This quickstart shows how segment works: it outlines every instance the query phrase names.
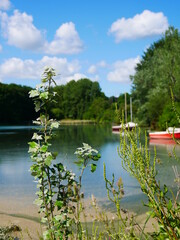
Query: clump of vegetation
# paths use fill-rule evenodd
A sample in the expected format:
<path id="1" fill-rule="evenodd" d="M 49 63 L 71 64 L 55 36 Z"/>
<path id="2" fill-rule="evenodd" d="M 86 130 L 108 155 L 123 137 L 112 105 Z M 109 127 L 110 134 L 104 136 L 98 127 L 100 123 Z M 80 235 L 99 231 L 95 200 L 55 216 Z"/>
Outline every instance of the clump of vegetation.
<path id="1" fill-rule="evenodd" d="M 159 225 L 159 229 L 151 235 L 155 239 L 180 239 L 180 206 L 178 197 L 179 195 L 179 182 L 180 178 L 178 172 L 176 175 L 177 186 L 177 190 L 176 195 L 165 185 L 161 185 L 157 178 L 158 173 L 156 169 L 156 165 L 158 161 L 156 157 L 156 151 L 153 159 L 151 158 L 147 143 L 147 138 L 145 135 L 145 145 L 141 144 L 140 133 L 135 132 L 137 131 L 132 132 L 126 131 L 124 128 L 125 133 L 123 136 L 121 135 L 119 151 L 119 155 L 122 160 L 122 165 L 126 171 L 128 171 L 131 175 L 137 179 L 140 185 L 142 192 L 147 196 L 148 200 L 148 204 L 146 205 L 149 209 L 149 217 L 156 219 Z M 174 154 L 176 158 L 176 155 L 174 150 Z M 171 192 L 171 197 L 169 196 Z"/>
<path id="2" fill-rule="evenodd" d="M 38 182 L 37 188 L 38 186 L 39 190 L 37 193 L 38 198 L 36 200 L 36 204 L 39 205 L 39 212 L 41 215 L 41 222 L 46 224 L 46 231 L 44 231 L 44 239 L 62 239 L 63 236 L 68 236 L 71 232 L 70 227 L 72 220 L 69 216 L 72 212 L 73 206 L 70 204 L 75 201 L 75 194 L 73 189 L 73 185 L 77 182 L 74 180 L 74 176 L 72 172 L 67 170 L 61 163 L 56 163 L 52 165 L 52 161 L 56 160 L 57 153 L 49 151 L 50 145 L 51 147 L 50 141 L 53 135 L 52 130 L 59 127 L 59 122 L 49 118 L 48 111 L 49 103 L 53 101 L 55 93 L 51 91 L 51 85 L 55 83 L 53 79 L 55 75 L 55 70 L 47 68 L 44 73 L 41 84 L 37 86 L 36 90 L 30 90 L 30 97 L 34 100 L 36 112 L 40 111 L 40 115 L 34 123 L 40 127 L 38 132 L 35 132 L 29 145 L 29 151 L 33 164 L 30 169 L 32 174 Z"/>
<path id="3" fill-rule="evenodd" d="M 20 230 L 22 229 L 18 226 L 16 225 L 13 225 L 5 227 L 0 227 L 0 239 L 3 240 L 19 240 L 19 238 L 15 237 L 13 237 L 13 233 L 18 232 L 22 231 Z"/>
<path id="4" fill-rule="evenodd" d="M 147 206 L 150 211 L 143 228 L 138 225 L 133 215 L 127 212 L 123 214 L 121 207 L 121 200 L 124 195 L 123 183 L 120 177 L 116 186 L 113 174 L 112 180 L 107 179 L 105 164 L 104 167 L 104 177 L 108 198 L 114 205 L 116 209 L 116 213 L 114 219 L 109 219 L 107 215 L 99 210 L 94 197 L 91 201 L 96 214 L 93 224 L 91 233 L 86 223 L 82 223 L 82 215 L 85 216 L 83 202 L 84 195 L 81 191 L 83 172 L 90 165 L 92 173 L 96 170 L 96 163 L 100 157 L 99 153 L 89 145 L 84 143 L 75 153 L 79 159 L 75 163 L 80 167 L 81 171 L 78 180 L 71 171 L 67 170 L 62 163 L 53 162 L 58 154 L 50 151 L 51 144 L 50 141 L 53 136 L 53 129 L 58 127 L 60 123 L 49 117 L 48 112 L 49 106 L 56 94 L 52 90 L 51 86 L 54 82 L 53 77 L 56 75 L 54 69 L 47 68 L 44 73 L 42 83 L 34 90 L 30 91 L 30 96 L 34 99 L 36 112 L 40 111 L 40 115 L 34 123 L 39 126 L 38 130 L 34 134 L 32 138 L 33 141 L 29 143 L 29 150 L 33 164 L 30 171 L 37 181 L 39 190 L 37 193 L 38 198 L 36 202 L 39 206 L 39 212 L 41 215 L 41 222 L 45 224 L 44 239 L 48 239 L 52 240 L 59 239 L 135 239 L 180 239 L 180 205 L 178 199 L 180 192 L 178 169 L 173 167 L 176 174 L 177 188 L 177 195 L 169 196 L 170 191 L 167 186 L 161 186 L 157 178 L 156 161 L 156 151 L 153 161 L 150 155 L 147 144 L 147 137 L 145 140 L 145 145 L 141 144 L 140 133 L 136 129 L 131 132 L 123 128 L 124 134 L 120 133 L 120 146 L 118 152 L 121 158 L 124 169 L 137 179 L 141 187 L 142 192 L 146 194 L 148 198 L 148 202 Z M 160 228 L 149 234 L 144 232 L 145 225 L 150 217 L 155 218 Z M 173 101 L 173 108 L 175 106 Z"/>
<path id="5" fill-rule="evenodd" d="M 76 164 L 82 168 L 81 173 L 79 177 L 79 181 L 75 180 L 75 175 L 65 167 L 62 163 L 51 163 L 57 158 L 57 153 L 49 151 L 51 145 L 50 141 L 53 136 L 53 129 L 58 128 L 59 126 L 59 122 L 49 117 L 48 110 L 49 106 L 53 99 L 56 93 L 52 91 L 51 85 L 55 83 L 53 79 L 55 75 L 55 69 L 47 68 L 43 74 L 42 83 L 36 87 L 36 89 L 30 91 L 30 97 L 34 99 L 36 113 L 40 111 L 40 115 L 34 123 L 39 126 L 38 131 L 34 133 L 32 139 L 33 141 L 29 142 L 29 151 L 33 164 L 30 169 L 32 174 L 38 182 L 37 186 L 39 190 L 37 193 L 38 197 L 35 202 L 39 207 L 39 212 L 41 215 L 41 222 L 45 224 L 46 228 L 44 232 L 44 239 L 67 239 L 69 236 L 74 235 L 72 228 L 73 224 L 75 224 L 77 228 L 75 236 L 81 239 L 82 237 L 82 226 L 80 220 L 80 216 L 82 207 L 81 200 L 83 196 L 81 193 L 81 181 L 84 170 L 92 160 L 95 163 L 91 163 L 91 171 L 94 172 L 96 168 L 95 162 L 101 157 L 96 150 L 91 148 L 88 144 L 84 144 L 82 148 L 78 148 L 75 153 L 78 157 Z"/>
<path id="6" fill-rule="evenodd" d="M 133 86 L 132 89 L 132 96 L 135 107 L 134 110 L 134 114 L 141 124 L 145 126 L 150 126 L 151 128 L 155 128 L 166 129 L 166 121 L 169 126 L 177 126 L 178 123 L 175 115 L 172 110 L 171 99 L 170 87 L 172 87 L 174 94 L 175 103 L 178 110 L 180 109 L 180 67 L 179 69 L 180 61 L 180 34 L 178 30 L 173 28 L 174 27 L 169 27 L 164 36 L 159 40 L 151 45 L 144 53 L 141 60 L 137 65 L 135 75 L 131 77 Z"/>

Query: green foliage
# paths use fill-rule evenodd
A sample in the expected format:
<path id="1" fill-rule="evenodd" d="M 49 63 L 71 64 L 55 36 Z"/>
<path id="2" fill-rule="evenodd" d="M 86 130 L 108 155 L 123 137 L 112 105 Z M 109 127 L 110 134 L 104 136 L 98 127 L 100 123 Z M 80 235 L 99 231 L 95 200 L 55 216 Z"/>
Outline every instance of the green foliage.
<path id="1" fill-rule="evenodd" d="M 96 170 L 96 166 L 97 166 L 94 162 L 97 162 L 101 156 L 99 155 L 97 150 L 93 149 L 92 147 L 85 143 L 83 143 L 83 147 L 77 148 L 77 149 L 75 153 L 77 155 L 78 159 L 78 161 L 74 163 L 77 165 L 82 169 L 83 172 L 84 170 L 88 165 L 92 160 L 93 162 L 93 163 L 90 164 L 91 168 L 91 172 L 94 172 Z"/>
<path id="2" fill-rule="evenodd" d="M 112 122 L 114 118 L 114 110 L 110 104 L 109 100 L 107 98 L 103 97 L 99 97 L 95 99 L 94 100 L 89 108 L 87 112 L 84 113 L 83 118 L 85 119 L 89 119 L 96 120 L 96 121 L 101 123 L 102 122 Z"/>
<path id="3" fill-rule="evenodd" d="M 78 239 L 83 239 L 84 233 L 80 218 L 83 208 L 81 200 L 83 197 L 83 193 L 81 193 L 81 184 L 83 173 L 85 169 L 92 160 L 91 169 L 93 173 L 96 169 L 96 162 L 99 160 L 100 156 L 97 151 L 87 144 L 83 143 L 83 147 L 77 149 L 75 153 L 78 157 L 78 162 L 75 163 L 81 168 L 81 173 L 79 177 L 79 182 L 75 180 L 75 174 L 67 170 L 62 163 L 53 164 L 53 162 L 57 156 L 57 152 L 51 152 L 50 149 L 51 144 L 50 141 L 53 136 L 53 129 L 59 128 L 59 122 L 49 118 L 48 111 L 51 103 L 56 95 L 51 86 L 54 82 L 53 78 L 55 75 L 55 71 L 51 68 L 47 68 L 44 72 L 42 82 L 41 84 L 37 86 L 35 90 L 31 90 L 29 93 L 30 98 L 33 98 L 35 106 L 35 111 L 40 112 L 40 116 L 33 122 L 40 127 L 39 131 L 34 133 L 31 142 L 29 142 L 29 151 L 33 164 L 30 169 L 32 174 L 38 183 L 36 187 L 40 190 L 36 193 L 38 197 L 35 202 L 39 207 L 39 212 L 41 215 L 41 222 L 45 224 L 46 229 L 43 233 L 44 239 L 48 239 L 52 240 L 59 239 L 67 239 L 74 236 Z M 75 233 L 73 232 L 72 227 L 75 223 L 76 229 Z"/>
<path id="4" fill-rule="evenodd" d="M 172 104 L 166 104 L 164 108 L 162 114 L 159 118 L 158 123 L 158 127 L 159 125 L 160 129 L 164 129 L 164 130 L 169 126 L 175 127 L 179 125 L 179 123 L 175 114 L 174 113 L 173 109 Z M 180 102 L 176 103 L 175 104 L 176 109 L 180 114 Z"/>
<path id="5" fill-rule="evenodd" d="M 77 148 L 77 149 L 75 153 L 77 155 L 78 159 L 79 160 L 74 163 L 81 169 L 81 172 L 79 176 L 79 179 L 76 191 L 77 192 L 76 196 L 77 198 L 76 213 L 75 217 L 76 221 L 76 230 L 78 239 L 83 239 L 83 232 L 84 232 L 81 221 L 80 216 L 84 209 L 81 201 L 85 194 L 81 193 L 82 179 L 84 171 L 87 167 L 89 164 L 91 167 L 91 172 L 95 172 L 96 171 L 96 167 L 97 165 L 93 162 L 97 162 L 100 158 L 101 157 L 97 150 L 92 148 L 92 147 L 85 143 L 83 143 L 83 147 Z M 86 226 L 86 234 L 88 237 L 88 231 Z"/>
<path id="6" fill-rule="evenodd" d="M 106 122 L 112 122 L 114 115 L 111 99 L 108 99 L 101 90 L 98 82 L 93 82 L 88 79 L 81 79 L 78 81 L 71 81 L 65 85 L 53 86 L 51 84 L 51 92 L 56 92 L 57 94 L 53 97 L 54 101 L 49 101 L 47 108 L 51 118 L 62 119 L 93 119 L 97 121 Z M 26 123 L 37 117 L 32 102 L 28 97 L 28 93 L 31 89 L 30 87 L 20 86 L 13 84 L 8 85 L 0 83 L 0 123 L 4 124 L 11 123 Z M 39 96 L 39 92 L 41 88 L 39 85 L 38 88 L 34 90 L 32 90 L 31 95 L 32 98 L 39 97 L 40 100 L 49 98 L 48 94 L 43 92 Z M 94 115 L 92 109 L 95 103 L 94 102 L 97 98 L 101 98 L 103 103 L 101 101 L 97 101 L 100 111 L 99 115 Z M 37 104 L 36 111 L 38 111 L 41 106 Z M 105 100 L 106 104 L 104 109 L 102 108 Z M 16 106 L 16 111 L 14 111 L 14 106 Z"/>
<path id="7" fill-rule="evenodd" d="M 122 179 L 121 176 L 118 180 L 116 184 L 118 186 L 115 186 L 115 177 L 113 173 L 112 177 L 112 181 L 108 180 L 106 174 L 106 168 L 104 163 L 104 178 L 106 186 L 108 199 L 115 205 L 116 209 L 116 214 L 117 218 L 114 223 L 112 220 L 111 224 L 107 225 L 106 230 L 109 237 L 113 239 L 140 239 L 137 237 L 141 234 L 139 234 L 139 230 L 138 228 L 133 225 L 135 225 L 139 227 L 137 223 L 134 221 L 134 217 L 133 215 L 129 216 L 123 216 L 122 214 L 123 212 L 120 207 L 121 199 L 122 199 L 124 195 L 124 191 Z M 115 224 L 116 221 L 116 226 Z"/>
<path id="8" fill-rule="evenodd" d="M 36 113 L 35 113 L 32 101 L 31 101 L 28 96 L 28 92 L 32 89 L 30 87 L 22 86 L 14 84 L 6 84 L 0 83 L 0 124 L 24 124 L 29 122 L 33 120 L 32 119 L 36 118 Z"/>
<path id="9" fill-rule="evenodd" d="M 131 77 L 133 84 L 132 92 L 133 100 L 136 106 L 136 115 L 141 123 L 143 125 L 147 125 L 153 128 L 157 128 L 158 126 L 164 128 L 164 123 L 162 123 L 163 117 L 160 120 L 161 115 L 166 113 L 166 118 L 170 118 L 170 116 L 167 116 L 168 112 L 165 109 L 171 100 L 170 86 L 173 89 L 175 102 L 179 103 L 180 101 L 179 93 L 180 89 L 180 54 L 179 56 L 180 48 L 180 36 L 178 30 L 170 27 L 166 32 L 164 37 L 159 40 L 151 45 L 146 51 L 142 57 L 141 63 L 137 64 L 136 71 L 135 75 Z M 171 115 L 171 112 L 168 113 Z"/>
<path id="10" fill-rule="evenodd" d="M 114 205 L 116 209 L 116 218 L 110 221 L 105 213 L 98 213 L 97 206 L 94 199 L 92 204 L 99 216 L 97 220 L 101 221 L 103 228 L 99 229 L 95 221 L 93 222 L 92 235 L 89 234 L 87 226 L 84 228 L 81 219 L 82 214 L 85 214 L 82 200 L 85 196 L 81 191 L 83 174 L 85 169 L 89 166 L 91 167 L 91 172 L 95 172 L 97 162 L 100 158 L 100 153 L 84 142 L 82 147 L 77 148 L 75 153 L 78 159 L 75 163 L 81 170 L 78 181 L 75 180 L 75 176 L 72 172 L 67 170 L 62 163 L 53 163 L 58 153 L 50 151 L 51 145 L 50 141 L 53 136 L 53 129 L 59 128 L 59 122 L 49 117 L 48 112 L 54 99 L 57 95 L 50 86 L 55 83 L 53 79 L 55 75 L 54 69 L 47 68 L 44 73 L 42 83 L 36 87 L 36 89 L 29 92 L 31 98 L 33 98 L 35 105 L 35 110 L 41 113 L 34 123 L 40 127 L 33 135 L 32 140 L 29 144 L 29 151 L 33 164 L 30 169 L 32 174 L 36 180 L 38 190 L 37 195 L 38 197 L 35 202 L 39 207 L 39 212 L 41 215 L 41 222 L 45 224 L 46 229 L 43 234 L 45 239 L 55 240 L 60 239 L 137 239 L 180 239 L 180 205 L 178 199 L 180 193 L 179 176 L 176 166 L 172 166 L 175 173 L 177 187 L 177 192 L 175 196 L 172 192 L 172 197 L 170 197 L 170 191 L 166 185 L 161 185 L 157 178 L 156 161 L 157 163 L 156 153 L 155 151 L 153 160 L 149 153 L 146 136 L 144 146 L 141 142 L 140 131 L 135 130 L 130 132 L 123 128 L 124 134 L 120 133 L 120 145 L 118 152 L 121 158 L 124 169 L 137 179 L 140 185 L 142 192 L 147 195 L 148 201 L 147 206 L 150 210 L 146 223 L 150 217 L 155 218 L 159 224 L 159 229 L 151 234 L 145 234 L 143 229 L 136 223 L 133 215 L 124 214 L 120 206 L 121 200 L 124 195 L 123 181 L 120 177 L 116 184 L 114 174 L 111 181 L 107 178 L 105 164 L 104 167 L 104 177 L 108 198 Z M 106 107 L 110 103 L 103 97 L 93 100 L 100 103 L 94 105 L 97 111 Z M 180 119 L 176 108 L 176 104 L 174 96 L 171 89 L 172 108 L 175 112 L 176 117 L 179 123 Z M 174 156 L 178 159 L 173 150 Z"/>
<path id="11" fill-rule="evenodd" d="M 104 95 L 101 91 L 99 84 L 97 82 L 93 82 L 88 79 L 80 79 L 79 81 L 75 81 L 73 80 L 63 86 L 56 86 L 54 90 L 58 93 L 57 94 L 56 98 L 57 104 L 53 104 L 52 108 L 51 106 L 51 111 L 54 116 L 61 119 L 64 118 L 79 119 L 83 119 L 83 116 L 85 112 L 87 112 L 93 101 L 95 99 L 100 96 L 104 96 Z M 59 109 L 60 111 L 57 110 Z"/>
<path id="12" fill-rule="evenodd" d="M 159 231 L 154 233 L 153 236 L 154 239 L 180 239 L 180 205 L 178 201 L 179 189 L 178 189 L 176 198 L 173 193 L 171 198 L 169 197 L 170 191 L 165 184 L 162 187 L 157 179 L 156 161 L 157 163 L 156 152 L 155 152 L 153 161 L 148 150 L 147 141 L 147 136 L 145 140 L 145 145 L 141 144 L 140 133 L 135 131 L 130 133 L 124 129 L 124 136 L 121 136 L 119 154 L 122 160 L 122 164 L 125 170 L 129 172 L 131 175 L 137 179 L 141 187 L 142 192 L 148 197 L 148 202 L 147 206 L 152 210 L 149 212 L 150 216 L 156 219 L 159 225 Z"/>
<path id="13" fill-rule="evenodd" d="M 66 169 L 61 163 L 53 164 L 51 163 L 56 159 L 57 153 L 49 151 L 51 144 L 49 142 L 53 135 L 52 130 L 59 127 L 59 122 L 49 118 L 47 111 L 50 102 L 52 102 L 55 93 L 51 91 L 51 86 L 54 82 L 53 78 L 55 75 L 54 69 L 47 68 L 44 73 L 42 83 L 35 88 L 37 89 L 29 91 L 30 98 L 33 98 L 35 105 L 35 111 L 40 111 L 40 115 L 34 123 L 41 127 L 39 131 L 34 133 L 32 140 L 29 144 L 29 151 L 33 164 L 30 169 L 32 174 L 38 182 L 37 186 L 39 190 L 37 193 L 38 197 L 35 202 L 39 207 L 39 212 L 41 215 L 41 222 L 46 225 L 46 231 L 44 231 L 44 239 L 49 239 L 53 240 L 58 239 L 67 239 L 67 236 L 72 232 L 71 227 L 73 219 L 68 216 L 73 212 L 72 202 L 76 201 L 73 187 L 76 182 L 74 179 L 74 174 Z"/>

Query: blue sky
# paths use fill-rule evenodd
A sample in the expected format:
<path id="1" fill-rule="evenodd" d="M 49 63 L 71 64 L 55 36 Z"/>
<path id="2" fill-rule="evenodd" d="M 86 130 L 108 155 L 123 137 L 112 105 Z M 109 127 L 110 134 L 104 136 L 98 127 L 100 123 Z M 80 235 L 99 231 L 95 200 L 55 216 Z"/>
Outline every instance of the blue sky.
<path id="1" fill-rule="evenodd" d="M 134 75 L 134 67 L 139 62 L 144 51 L 155 41 L 161 38 L 169 25 L 179 29 L 180 27 L 180 19 L 179 15 L 180 5 L 180 0 L 93 0 L 89 1 L 81 0 L 53 0 L 49 1 L 45 0 L 0 0 L 0 81 L 4 83 L 14 83 L 33 87 L 40 82 L 41 75 L 45 66 L 50 66 L 56 69 L 58 75 L 56 79 L 58 84 L 64 84 L 73 79 L 88 78 L 94 81 L 98 81 L 104 93 L 108 96 L 119 96 L 119 94 L 131 91 L 131 83 L 128 75 Z"/>

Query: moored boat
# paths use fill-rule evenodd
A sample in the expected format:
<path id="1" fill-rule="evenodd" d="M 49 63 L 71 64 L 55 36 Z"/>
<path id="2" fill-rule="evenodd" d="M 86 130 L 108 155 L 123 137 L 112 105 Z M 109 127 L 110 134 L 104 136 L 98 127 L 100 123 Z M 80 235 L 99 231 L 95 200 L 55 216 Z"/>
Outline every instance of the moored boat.
<path id="1" fill-rule="evenodd" d="M 137 123 L 132 122 L 132 98 L 130 98 L 130 110 L 131 118 L 131 122 L 128 122 L 127 124 L 127 111 L 126 96 L 126 92 L 125 94 L 125 118 L 126 124 L 121 124 L 117 126 L 112 126 L 112 131 L 113 133 L 120 132 L 121 130 L 123 131 L 124 129 L 128 130 L 132 130 L 134 128 L 138 126 Z"/>
<path id="2" fill-rule="evenodd" d="M 122 129 L 132 130 L 133 128 L 137 127 L 137 124 L 133 122 L 129 122 L 125 124 L 121 124 L 117 126 L 112 126 L 112 131 L 114 132 L 118 132 Z"/>
<path id="3" fill-rule="evenodd" d="M 175 138 L 176 139 L 180 139 L 180 128 L 175 128 L 169 127 L 166 131 L 152 132 L 149 133 L 150 140 L 151 139 L 171 139 Z"/>

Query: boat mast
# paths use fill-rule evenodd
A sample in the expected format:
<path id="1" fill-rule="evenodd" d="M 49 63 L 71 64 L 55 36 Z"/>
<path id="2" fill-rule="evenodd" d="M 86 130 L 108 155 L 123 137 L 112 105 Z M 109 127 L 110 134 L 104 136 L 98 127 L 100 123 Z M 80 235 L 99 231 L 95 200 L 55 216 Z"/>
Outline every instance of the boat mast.
<path id="1" fill-rule="evenodd" d="M 125 94 L 125 121 L 127 124 L 127 105 L 126 96 L 126 92 Z"/>
<path id="2" fill-rule="evenodd" d="M 130 97 L 130 107 L 131 119 L 131 123 L 132 121 L 132 97 Z"/>

